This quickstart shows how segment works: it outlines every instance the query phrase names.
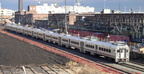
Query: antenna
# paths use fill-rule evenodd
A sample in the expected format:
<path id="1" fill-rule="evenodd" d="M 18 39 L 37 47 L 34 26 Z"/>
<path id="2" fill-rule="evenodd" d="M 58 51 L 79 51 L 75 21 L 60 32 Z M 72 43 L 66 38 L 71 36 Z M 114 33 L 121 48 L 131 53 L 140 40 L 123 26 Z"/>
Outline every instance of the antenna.
<path id="1" fill-rule="evenodd" d="M 141 11 L 141 5 L 140 7 L 140 13 Z"/>
<path id="2" fill-rule="evenodd" d="M 127 9 L 125 5 L 124 11 L 126 12 L 127 10 L 125 9 Z"/>
<path id="3" fill-rule="evenodd" d="M 38 5 L 40 5 L 40 1 L 38 1 Z"/>
<path id="4" fill-rule="evenodd" d="M 1 7 L 1 1 L 0 3 L 0 9 Z"/>
<path id="5" fill-rule="evenodd" d="M 39 3 L 37 4 L 40 5 L 41 1 L 42 0 L 35 0 Z"/>
<path id="6" fill-rule="evenodd" d="M 76 6 L 80 6 L 80 4 L 79 0 L 76 0 L 75 3 Z"/>
<path id="7" fill-rule="evenodd" d="M 121 9 L 121 5 L 119 1 L 119 12 Z"/>
<path id="8" fill-rule="evenodd" d="M 104 0 L 104 10 L 106 6 L 106 0 Z"/>

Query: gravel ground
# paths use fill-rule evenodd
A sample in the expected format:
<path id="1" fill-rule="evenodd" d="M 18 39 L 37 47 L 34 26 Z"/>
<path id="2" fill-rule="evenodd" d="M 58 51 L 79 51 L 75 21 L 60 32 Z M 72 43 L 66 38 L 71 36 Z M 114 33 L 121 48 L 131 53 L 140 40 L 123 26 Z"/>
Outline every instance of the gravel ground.
<path id="1" fill-rule="evenodd" d="M 31 66 L 33 65 L 38 66 L 36 65 L 42 66 L 47 64 L 47 65 L 52 67 L 52 69 L 51 71 L 49 69 L 48 72 L 49 72 L 53 71 L 54 72 L 58 70 L 53 69 L 56 66 L 54 65 L 58 65 L 62 67 L 60 68 L 64 70 L 62 70 L 56 73 L 52 73 L 54 74 L 97 74 L 102 73 L 100 74 L 105 74 L 104 72 L 100 72 L 96 70 L 85 65 L 79 64 L 66 58 L 56 54 L 52 53 L 40 48 L 29 44 L 16 39 L 9 36 L 5 35 L 1 33 L 0 34 L 0 74 L 15 74 L 16 70 L 19 69 L 19 67 L 23 66 L 23 65 L 27 66 Z M 27 70 L 27 73 L 31 74 L 31 71 Z M 22 73 L 20 72 L 19 72 L 16 74 L 22 74 L 24 72 L 22 70 Z M 36 72 L 38 70 L 34 71 L 32 69 L 32 72 Z M 63 71 L 67 72 L 68 73 L 63 73 Z M 17 69 L 15 70 L 12 69 L 15 68 Z M 30 68 L 34 68 L 33 67 L 30 67 Z M 43 73 L 40 73 L 40 74 L 44 74 Z M 12 68 L 8 68 L 11 67 L 13 67 Z M 38 67 L 34 67 L 35 68 L 37 68 Z M 44 73 L 45 74 L 47 74 L 48 73 Z M 62 73 L 60 72 L 62 71 Z M 8 69 L 5 69 L 6 68 Z"/>
<path id="2" fill-rule="evenodd" d="M 35 64 L 45 64 L 45 63 L 50 65 L 59 64 L 65 65 L 65 64 L 71 60 L 68 59 L 63 57 L 47 51 L 40 48 L 26 43 L 13 38 L 6 35 L 0 33 L 0 65 L 9 65 L 7 66 L 11 65 L 9 66 L 14 65 L 14 66 L 16 65 L 20 65 Z"/>

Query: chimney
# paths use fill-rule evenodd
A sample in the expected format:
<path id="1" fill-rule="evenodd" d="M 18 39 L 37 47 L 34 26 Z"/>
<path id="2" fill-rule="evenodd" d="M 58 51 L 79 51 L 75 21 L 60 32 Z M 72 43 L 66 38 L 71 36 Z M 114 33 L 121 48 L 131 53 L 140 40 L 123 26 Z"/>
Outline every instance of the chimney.
<path id="1" fill-rule="evenodd" d="M 18 11 L 22 11 L 23 9 L 23 0 L 18 0 Z"/>

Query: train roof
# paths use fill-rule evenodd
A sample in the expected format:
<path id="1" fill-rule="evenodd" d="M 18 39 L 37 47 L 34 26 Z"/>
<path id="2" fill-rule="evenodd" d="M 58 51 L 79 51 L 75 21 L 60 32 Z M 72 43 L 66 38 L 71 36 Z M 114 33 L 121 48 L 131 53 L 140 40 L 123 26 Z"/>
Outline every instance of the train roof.
<path id="1" fill-rule="evenodd" d="M 52 32 L 47 32 L 48 35 L 57 36 L 62 36 L 60 34 Z"/>
<path id="2" fill-rule="evenodd" d="M 41 33 L 44 33 L 45 31 L 38 29 L 34 28 L 34 31 Z"/>
<path id="3" fill-rule="evenodd" d="M 49 35 L 58 36 L 62 37 L 67 38 L 78 41 L 84 41 L 86 43 L 99 45 L 104 46 L 102 45 L 109 47 L 113 47 L 126 45 L 126 43 L 121 41 L 113 42 L 114 41 L 109 42 L 99 41 L 94 40 L 96 41 L 90 40 L 88 40 L 81 37 L 71 36 L 72 35 L 62 34 L 56 33 L 49 31 L 45 31 L 38 29 L 34 28 L 34 29 L 27 27 L 20 26 L 16 25 L 9 25 L 8 23 L 7 27 L 8 26 L 14 27 L 21 28 L 29 30 L 32 30 L 37 32 L 44 33 Z"/>
<path id="4" fill-rule="evenodd" d="M 81 37 L 72 36 L 60 35 L 63 37 L 71 39 L 78 41 L 84 41 L 86 40 L 79 38 Z"/>
<path id="5" fill-rule="evenodd" d="M 102 45 L 109 47 L 114 47 L 114 48 L 118 46 L 122 46 L 127 44 L 126 43 L 122 41 L 109 42 L 99 41 L 93 40 L 95 41 L 91 40 L 83 39 L 84 38 L 73 36 L 63 36 L 61 37 L 69 38 L 73 40 L 80 41 L 84 41 L 86 43 L 99 45 L 104 46 Z"/>

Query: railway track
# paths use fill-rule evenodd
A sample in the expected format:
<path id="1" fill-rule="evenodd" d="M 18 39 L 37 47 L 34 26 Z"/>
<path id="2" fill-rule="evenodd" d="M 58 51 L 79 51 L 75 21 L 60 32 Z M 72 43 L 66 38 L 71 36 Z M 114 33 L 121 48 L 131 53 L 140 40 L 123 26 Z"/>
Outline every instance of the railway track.
<path id="1" fill-rule="evenodd" d="M 52 67 L 48 65 L 36 65 L 38 66 L 34 65 L 36 66 L 31 65 L 27 65 L 25 66 L 21 67 L 23 66 L 12 67 L 4 66 L 0 66 L 0 74 L 25 74 L 23 73 L 30 74 L 67 74 L 76 73 L 70 70 L 66 69 L 65 69 L 57 65 L 56 67 Z"/>
<path id="2" fill-rule="evenodd" d="M 115 70 L 121 72 L 119 73 L 128 74 L 134 73 L 120 68 L 118 68 L 109 64 L 97 61 L 94 61 L 99 64 L 107 67 Z"/>
<path id="3" fill-rule="evenodd" d="M 122 63 L 123 64 L 119 64 L 119 65 L 133 69 L 141 72 L 144 72 L 144 68 L 134 65 L 134 64 Z"/>
<path id="4" fill-rule="evenodd" d="M 144 63 L 134 62 L 136 61 L 128 61 L 131 63 L 142 66 L 144 67 Z"/>
<path id="5" fill-rule="evenodd" d="M 92 58 L 94 59 L 88 59 L 90 60 L 97 63 L 102 65 L 106 67 L 108 67 L 117 71 L 122 72 L 120 73 L 130 74 L 132 72 L 128 71 L 118 68 L 115 67 L 101 62 L 97 61 L 95 60 L 97 59 Z M 49 70 L 51 70 L 55 73 L 52 74 L 59 74 L 57 72 L 56 73 L 54 69 L 53 71 L 53 68 L 47 66 L 45 67 L 41 66 L 37 66 L 41 69 L 43 70 L 41 71 L 47 72 Z M 36 74 L 38 72 L 34 70 L 33 67 L 29 66 L 31 67 L 26 67 L 26 70 L 30 72 L 32 72 L 32 74 Z M 62 70 L 67 73 L 64 74 L 69 74 L 69 72 L 68 72 L 64 69 Z M 4 69 L 2 67 L 1 70 L 3 73 L 4 74 L 5 74 L 4 71 Z M 11 74 L 13 74 L 11 70 L 10 69 Z M 46 73 L 46 74 L 50 74 L 52 73 Z M 44 43 L 42 41 L 39 42 Z M 57 46 L 55 45 L 53 44 L 53 46 Z M 45 68 L 46 68 L 46 69 L 45 70 Z M 62 68 L 61 67 L 61 69 L 62 69 Z M 8 69 L 8 71 L 9 71 L 9 70 Z M 38 71 L 39 71 L 39 70 L 38 69 Z M 48 70 L 47 70 L 47 69 L 48 69 Z M 44 73 L 44 74 L 45 74 L 45 73 Z"/>

